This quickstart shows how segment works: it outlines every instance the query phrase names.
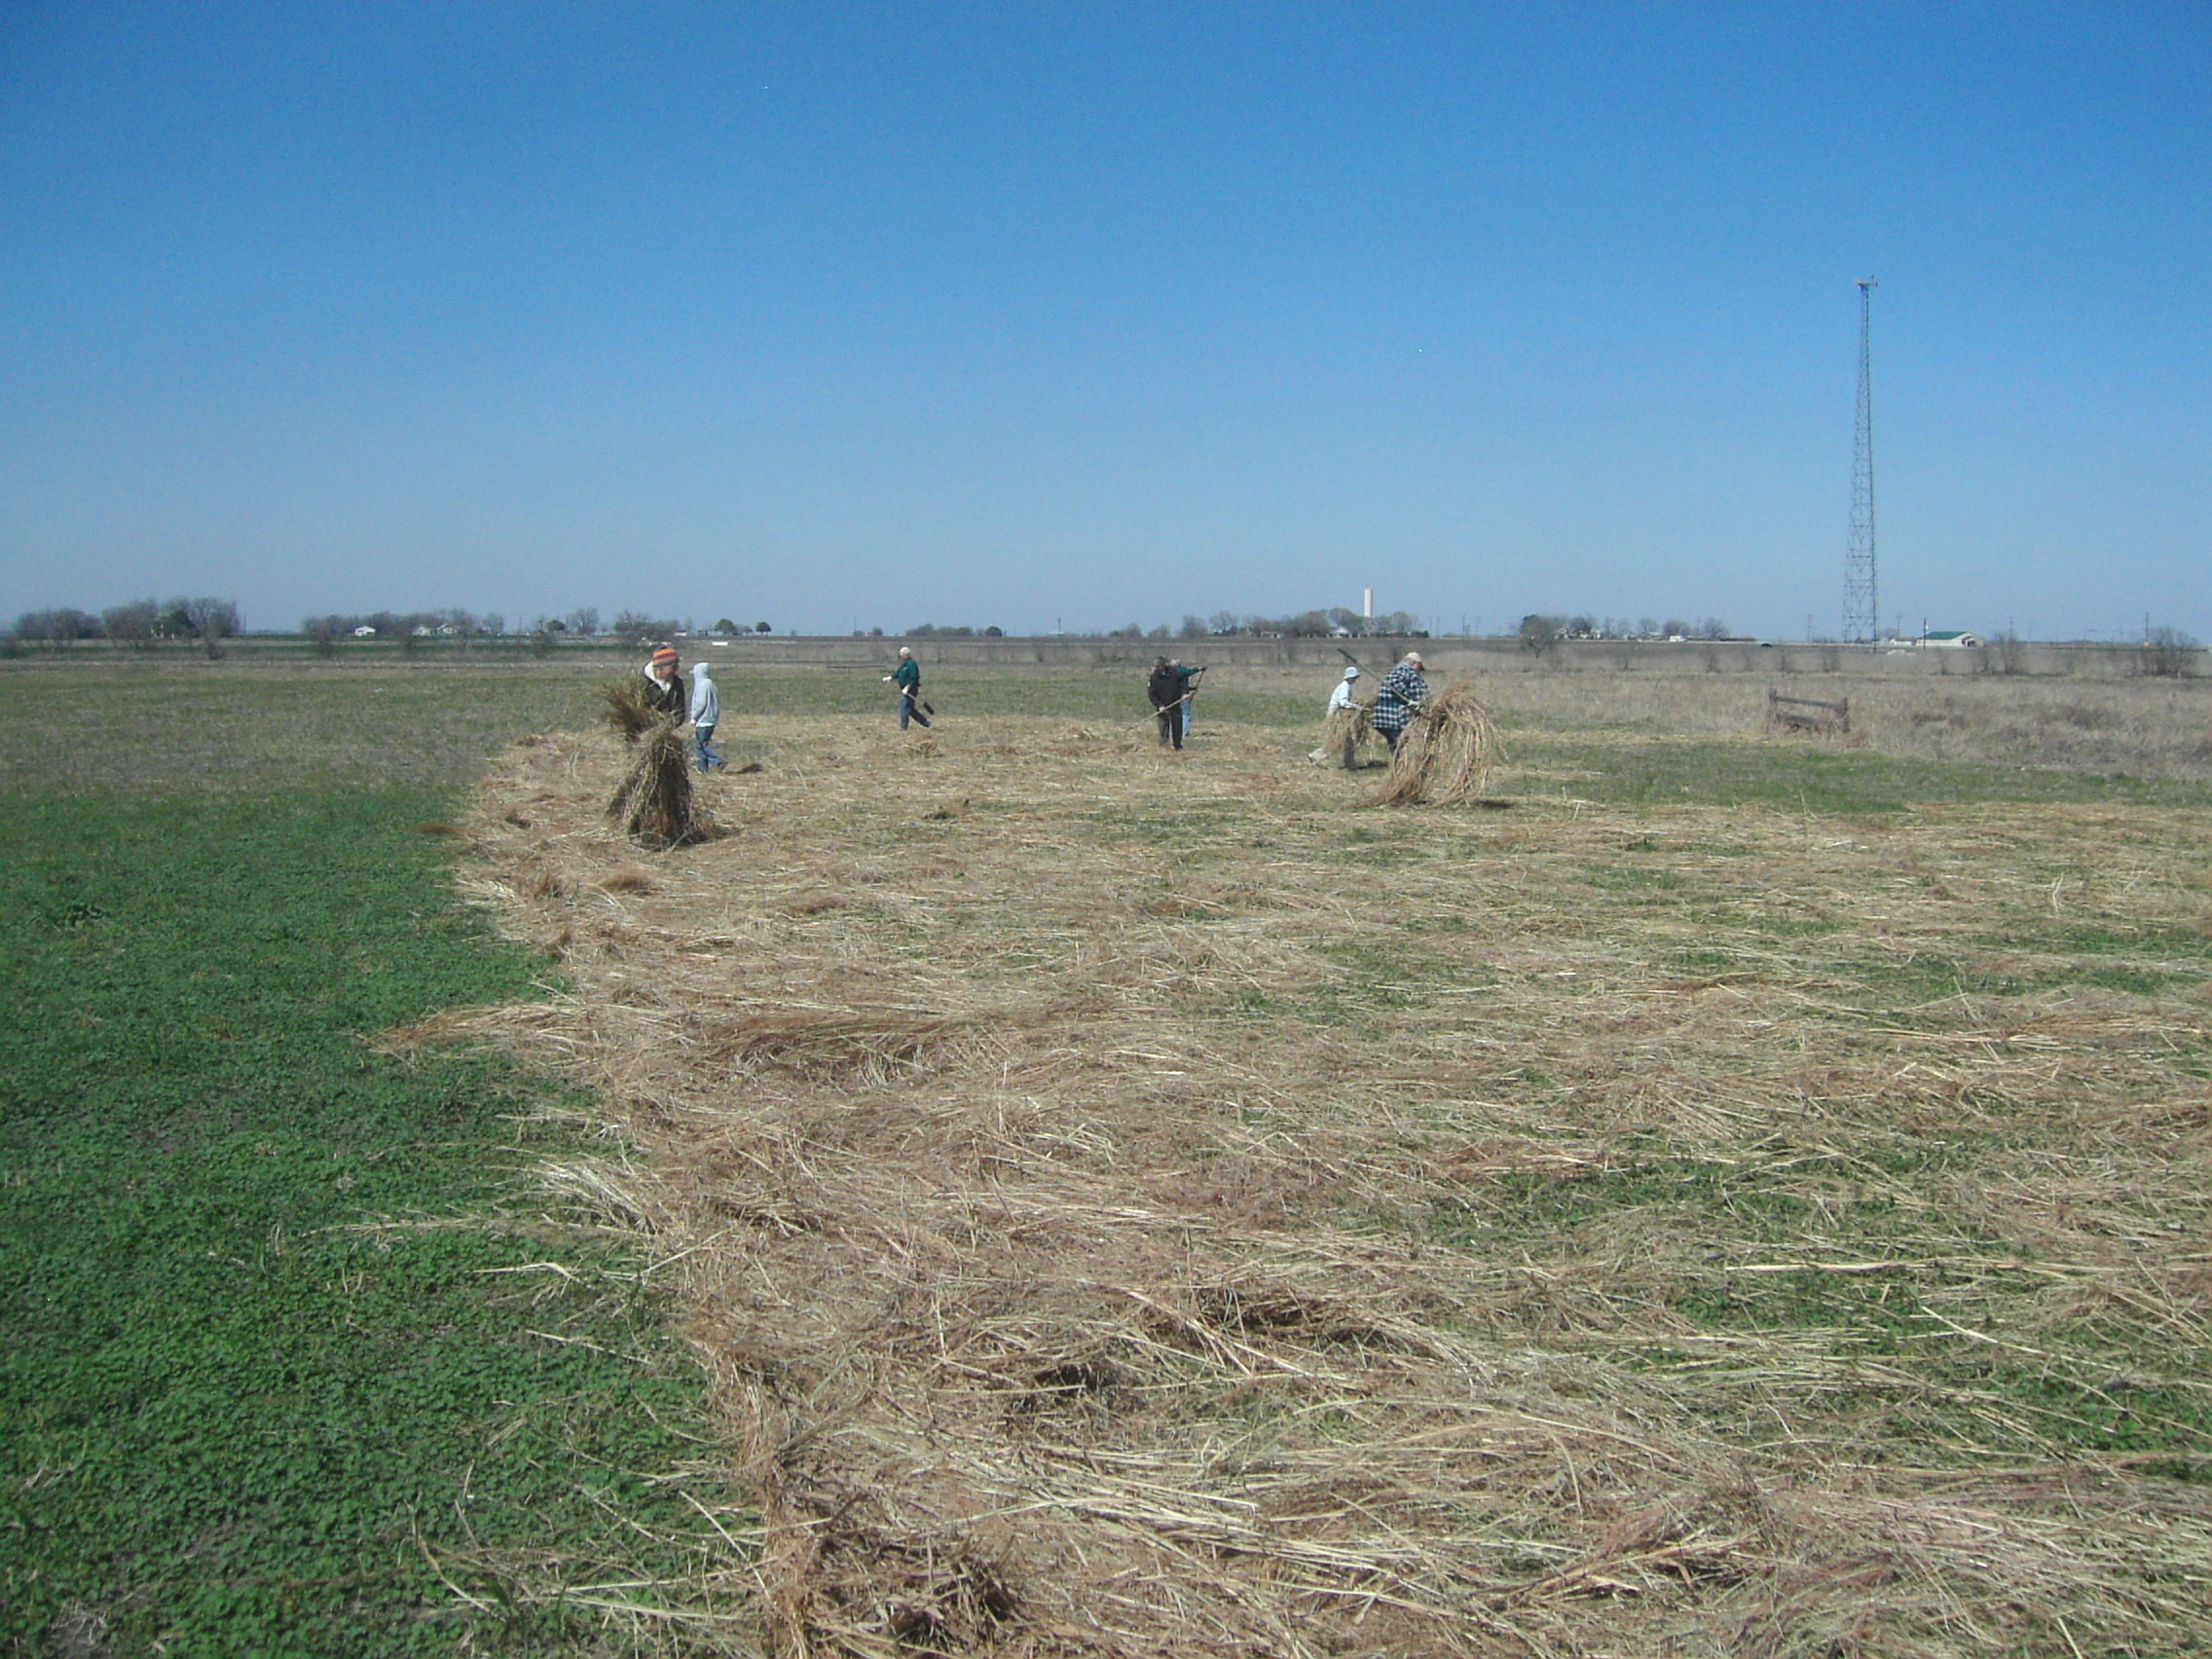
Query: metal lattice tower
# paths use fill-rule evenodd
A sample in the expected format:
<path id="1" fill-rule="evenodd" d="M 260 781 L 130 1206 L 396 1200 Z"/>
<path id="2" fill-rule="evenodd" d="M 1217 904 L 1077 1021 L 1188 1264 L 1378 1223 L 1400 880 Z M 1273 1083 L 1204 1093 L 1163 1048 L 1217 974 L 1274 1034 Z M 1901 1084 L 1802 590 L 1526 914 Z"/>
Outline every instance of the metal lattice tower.
<path id="1" fill-rule="evenodd" d="M 1875 503 L 1871 406 L 1870 300 L 1877 277 L 1860 278 L 1860 353 L 1852 497 L 1846 559 L 1841 634 L 1846 642 L 1875 643 L 1879 638 Z"/>

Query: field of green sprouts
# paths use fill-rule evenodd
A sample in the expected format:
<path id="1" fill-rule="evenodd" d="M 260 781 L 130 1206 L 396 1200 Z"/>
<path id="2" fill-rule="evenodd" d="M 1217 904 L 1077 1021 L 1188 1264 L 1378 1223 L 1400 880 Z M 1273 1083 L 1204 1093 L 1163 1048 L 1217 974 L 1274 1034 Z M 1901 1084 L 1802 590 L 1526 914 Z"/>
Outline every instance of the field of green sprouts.
<path id="1" fill-rule="evenodd" d="M 591 744 L 554 750 L 490 831 L 465 828 L 460 793 L 520 734 L 590 726 L 607 663 L 497 665 L 12 664 L 0 676 L 9 839 L 0 1456 L 10 1540 L 0 1621 L 14 1651 L 589 1652 L 619 1643 L 743 1649 L 765 1630 L 602 1614 L 608 1602 L 699 1611 L 775 1552 L 744 1520 L 735 1383 L 706 1398 L 664 1330 L 773 1347 L 716 1326 L 702 1255 L 645 1294 L 636 1235 L 538 1195 L 532 1164 L 571 1155 L 577 1124 L 747 1109 L 714 1092 L 783 1088 L 720 1053 L 608 1054 L 563 1083 L 481 1053 L 381 1053 L 378 1035 L 442 1009 L 531 1001 L 554 976 L 587 1008 L 631 1006 L 637 963 L 680 962 L 709 1002 L 768 966 L 817 1013 L 889 1019 L 879 983 L 942 1022 L 973 998 L 1064 995 L 1084 1017 L 1008 1031 L 991 1053 L 821 1080 L 777 1104 L 831 1143 L 867 1113 L 1014 1112 L 1124 1209 L 1219 1207 L 1210 1237 L 1262 1258 L 1300 1235 L 1388 1256 L 1439 1342 L 1543 1378 L 1565 1451 L 1530 1450 L 1511 1526 L 1483 1508 L 1506 1485 L 1391 1495 L 1396 1445 L 1376 1445 L 1348 1513 L 1390 1516 L 1394 1652 L 2141 1655 L 2212 1651 L 2212 788 L 2198 774 L 2203 694 L 2161 684 L 2063 692 L 2099 754 L 2031 753 L 2017 684 L 1886 687 L 1856 746 L 1762 737 L 1752 692 L 1704 677 L 1521 677 L 1494 689 L 1508 757 L 1478 807 L 1375 810 L 1360 780 L 1307 764 L 1331 675 L 1270 669 L 1209 676 L 1189 754 L 1161 756 L 1128 670 L 933 670 L 938 730 L 902 741 L 873 672 L 726 673 L 722 749 L 764 769 L 707 786 L 729 839 L 663 859 L 605 846 Z M 1250 1377 L 1147 1490 L 1266 1510 L 1271 1472 L 1346 1446 L 1382 1396 L 1273 1414 Z M 656 1247 L 749 1213 L 708 1160 L 671 1170 Z M 538 896 L 500 944 L 450 893 L 441 823 L 463 824 L 470 876 Z M 1311 1376 L 1355 1358 L 1251 1320 L 1208 1330 Z M 1313 1587 L 1285 1645 L 1382 1640 Z M 1161 1193 L 1141 1194 L 1150 1122 L 1170 1109 L 1192 1138 L 1159 1150 Z M 1115 1456 L 1135 1457 L 1167 1382 L 1133 1392 Z M 1147 1290 L 1188 1321 L 1219 1314 L 1211 1282 Z M 810 1635 L 821 1651 L 889 1651 L 825 1612 Z M 1016 1182 L 1034 1145 L 990 1145 L 989 1191 Z M 711 1533 L 662 1477 L 682 1469 L 734 1540 Z M 1253 1532 L 1196 1562 L 1268 1561 L 1279 1538 Z M 1649 1468 L 1605 1461 L 1605 1435 L 1648 1440 Z M 958 1159 L 911 1142 L 932 1183 Z M 963 1334 L 941 1299 L 936 1349 Z"/>
<path id="2" fill-rule="evenodd" d="M 336 684 L 322 683 L 317 746 L 344 747 L 345 764 L 299 779 L 281 736 L 299 711 L 259 708 L 250 682 L 181 676 L 124 721 L 83 718 L 113 682 L 62 675 L 0 680 L 9 766 L 0 866 L 0 1652 L 15 1656 L 607 1652 L 599 1601 L 633 1599 L 625 1586 L 682 1577 L 695 1518 L 675 1480 L 699 1390 L 627 1254 L 571 1224 L 538 1195 L 529 1167 L 576 1140 L 574 1097 L 490 1055 L 395 1058 L 376 1047 L 387 1029 L 454 1004 L 532 996 L 547 966 L 498 942 L 450 890 L 447 846 L 423 827 L 454 809 L 453 789 L 393 781 L 437 774 Z M 459 719 L 427 746 L 498 740 Z"/>

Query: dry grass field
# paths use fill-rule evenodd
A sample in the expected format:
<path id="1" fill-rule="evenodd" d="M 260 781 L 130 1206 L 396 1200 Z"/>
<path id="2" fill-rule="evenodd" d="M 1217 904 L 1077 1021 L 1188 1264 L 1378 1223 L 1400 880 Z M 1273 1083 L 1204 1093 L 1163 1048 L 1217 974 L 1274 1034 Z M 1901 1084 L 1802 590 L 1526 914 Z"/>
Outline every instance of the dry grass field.
<path id="1" fill-rule="evenodd" d="M 649 1235 L 716 1383 L 725 1442 L 759 1509 L 723 1516 L 731 1555 L 688 1604 L 730 1608 L 728 1641 L 784 1653 L 2151 1654 L 2212 1650 L 2212 1279 L 2207 1222 L 2212 837 L 2201 800 L 2033 787 L 2031 805 L 1951 780 L 1914 802 L 1871 773 L 1865 809 L 1807 807 L 1807 748 L 1735 735 L 1739 771 L 1717 773 L 1689 734 L 1530 720 L 1521 683 L 1499 687 L 1510 757 L 1486 807 L 1374 808 L 1373 780 L 1305 765 L 1309 729 L 1220 720 L 1175 758 L 1140 723 L 996 715 L 903 738 L 887 722 L 737 719 L 722 733 L 765 769 L 706 786 L 721 839 L 660 857 L 624 845 L 600 816 L 622 757 L 605 736 L 546 736 L 495 763 L 469 825 L 468 886 L 562 966 L 556 1002 L 453 1015 L 419 1037 L 498 1036 L 575 1071 L 608 1105 L 608 1156 L 547 1173 L 563 1201 Z M 1606 801 L 1599 788 L 1637 750 L 1688 798 Z"/>
<path id="2" fill-rule="evenodd" d="M 593 1086 L 606 1152 L 542 1171 L 550 1202 L 645 1240 L 714 1382 L 720 1433 L 700 1458 L 740 1472 L 753 1499 L 713 1517 L 728 1548 L 690 1583 L 637 1588 L 608 1615 L 647 1640 L 702 1650 L 824 1654 L 2140 1655 L 2212 1652 L 2212 827 L 2201 688 L 1969 682 L 1855 689 L 1852 746 L 1761 737 L 1763 681 L 1529 673 L 1486 683 L 1507 752 L 1480 805 L 1378 808 L 1378 779 L 1309 765 L 1328 678 L 1283 669 L 1206 688 L 1190 752 L 1159 751 L 1134 683 L 1005 672 L 932 677 L 940 728 L 901 735 L 872 682 L 724 679 L 723 752 L 762 768 L 703 783 L 719 838 L 663 855 L 627 845 L 603 817 L 626 757 L 613 738 L 531 713 L 587 714 L 592 684 L 398 692 L 453 769 L 487 767 L 461 832 L 463 886 L 557 966 L 552 1000 L 447 1014 L 396 1040 L 514 1044 Z M 10 770 L 83 788 L 98 761 L 40 759 L 46 709 L 0 682 Z M 324 705 L 287 711 L 273 742 L 309 769 L 331 740 Z"/>
<path id="3" fill-rule="evenodd" d="M 1758 729 L 1770 686 L 1788 697 L 1849 701 L 1858 744 L 1899 759 L 2061 769 L 2087 773 L 2212 780 L 2212 685 L 2202 681 L 2024 679 L 1958 676 L 1869 679 L 1834 674 L 1655 676 L 1586 671 L 1497 676 L 1485 688 L 1500 711 L 1526 720 L 1578 727 L 1616 725 L 1625 719 L 1667 733 L 1734 735 Z"/>

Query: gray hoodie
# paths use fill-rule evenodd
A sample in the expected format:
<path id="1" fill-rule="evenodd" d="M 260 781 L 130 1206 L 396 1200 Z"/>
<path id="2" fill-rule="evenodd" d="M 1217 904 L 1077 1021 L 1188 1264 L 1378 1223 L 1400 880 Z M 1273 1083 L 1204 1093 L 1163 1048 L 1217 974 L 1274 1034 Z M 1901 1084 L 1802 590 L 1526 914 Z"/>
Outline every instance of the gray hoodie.
<path id="1" fill-rule="evenodd" d="M 694 666 L 690 698 L 690 718 L 695 726 L 710 727 L 719 723 L 720 708 L 718 688 L 713 681 L 709 665 L 703 660 Z"/>

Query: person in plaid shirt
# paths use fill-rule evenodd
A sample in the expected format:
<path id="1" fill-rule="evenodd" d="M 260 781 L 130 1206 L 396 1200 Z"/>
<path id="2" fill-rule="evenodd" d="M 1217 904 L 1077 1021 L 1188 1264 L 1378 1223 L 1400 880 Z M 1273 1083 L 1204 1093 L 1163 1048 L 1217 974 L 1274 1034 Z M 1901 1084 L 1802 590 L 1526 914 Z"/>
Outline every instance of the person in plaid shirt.
<path id="1" fill-rule="evenodd" d="M 1429 688 L 1424 677 L 1422 660 L 1419 652 L 1409 652 L 1400 664 L 1394 667 L 1382 683 L 1371 717 L 1372 729 L 1382 735 L 1394 756 L 1404 730 L 1411 719 L 1428 700 Z"/>

